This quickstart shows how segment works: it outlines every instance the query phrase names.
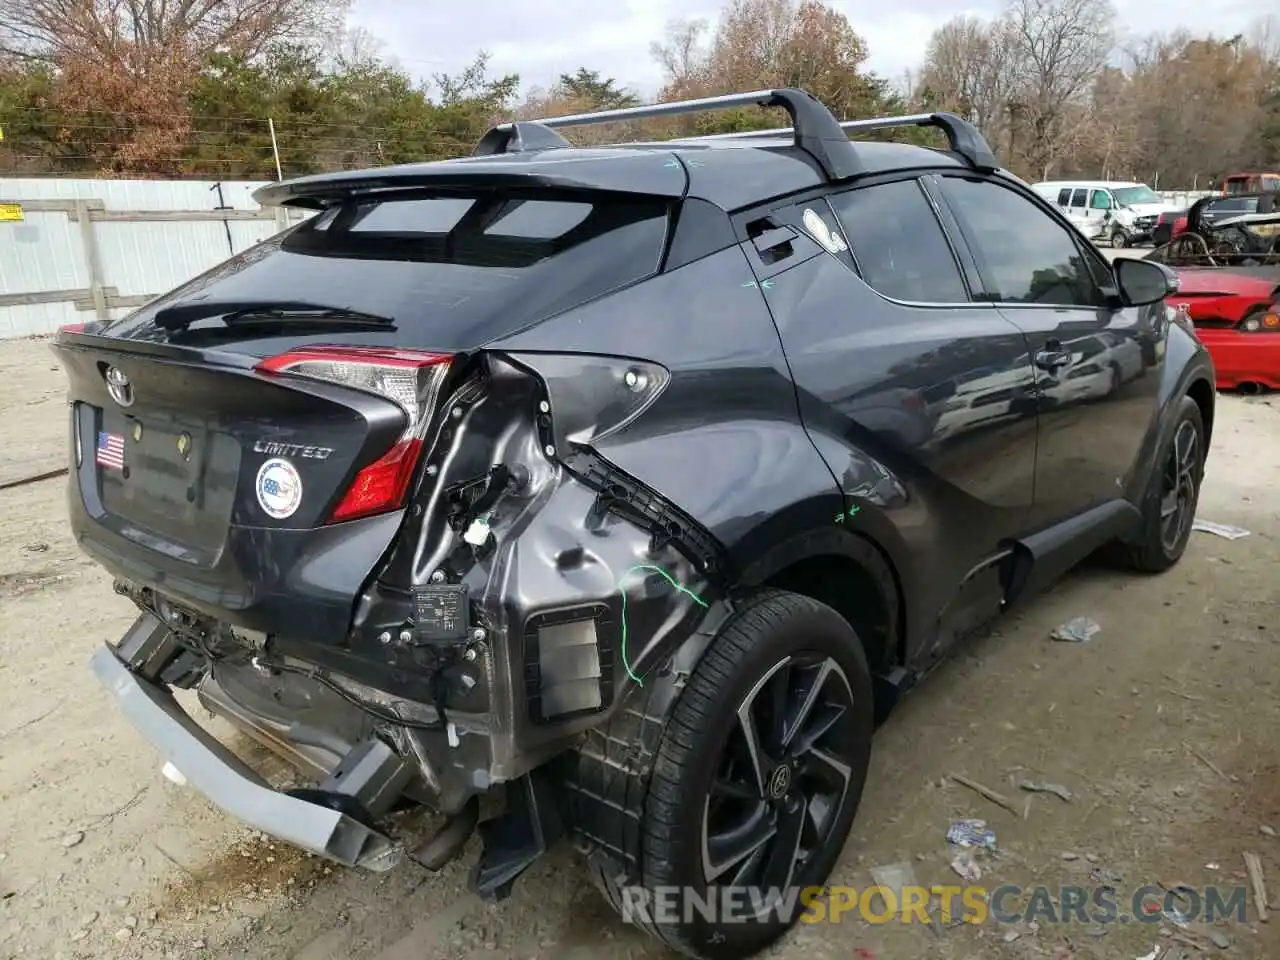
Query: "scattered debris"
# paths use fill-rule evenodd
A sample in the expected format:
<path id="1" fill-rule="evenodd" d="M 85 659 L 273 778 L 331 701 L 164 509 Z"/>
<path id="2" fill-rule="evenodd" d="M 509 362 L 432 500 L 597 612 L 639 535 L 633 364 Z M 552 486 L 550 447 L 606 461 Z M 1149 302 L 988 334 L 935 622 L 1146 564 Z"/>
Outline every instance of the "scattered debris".
<path id="1" fill-rule="evenodd" d="M 62 838 L 61 843 L 64 848 L 70 848 L 78 845 L 85 839 L 85 832 L 77 830 L 66 834 Z"/>
<path id="2" fill-rule="evenodd" d="M 1265 824 L 1260 826 L 1260 831 L 1263 835 L 1274 838 L 1277 836 L 1276 831 L 1271 827 Z"/>
<path id="3" fill-rule="evenodd" d="M 949 778 L 955 782 L 972 790 L 994 803 L 1008 810 L 1016 816 L 1022 812 L 1006 797 L 975 781 L 955 773 L 949 773 Z"/>
<path id="4" fill-rule="evenodd" d="M 1050 783 L 1040 783 L 1024 780 L 1019 783 L 1020 789 L 1035 793 L 1051 793 L 1057 796 L 1065 802 L 1071 802 L 1073 795 L 1070 790 L 1063 785 Z"/>
<path id="5" fill-rule="evenodd" d="M 58 701 L 46 710 L 36 716 L 0 733 L 0 739 L 6 738 L 41 721 L 56 712 L 61 706 L 62 702 Z"/>
<path id="6" fill-rule="evenodd" d="M 1159 960 L 1161 952 L 1161 947 L 1157 944 L 1153 948 L 1151 952 L 1145 955 L 1135 958 L 1135 960 Z"/>
<path id="7" fill-rule="evenodd" d="M 1173 932 L 1169 938 L 1173 941 L 1192 948 L 1197 951 L 1203 952 L 1207 949 L 1201 942 L 1194 940 L 1187 936 L 1177 932 Z"/>
<path id="8" fill-rule="evenodd" d="M 1233 541 L 1250 535 L 1250 531 L 1242 528 L 1200 519 L 1193 521 L 1192 529 L 1200 532 L 1204 532 Z"/>
<path id="9" fill-rule="evenodd" d="M 1086 643 L 1101 630 L 1101 626 L 1095 621 L 1087 617 L 1081 616 L 1072 619 L 1054 629 L 1050 636 L 1054 641 L 1077 643 Z"/>
<path id="10" fill-rule="evenodd" d="M 37 474 L 0 482 L 0 490 L 7 490 L 66 475 L 69 468 L 64 467 Z"/>
<path id="11" fill-rule="evenodd" d="M 979 866 L 969 851 L 962 851 L 953 858 L 950 865 L 954 872 L 967 882 L 974 883 L 981 879 L 982 874 Z"/>
<path id="12" fill-rule="evenodd" d="M 896 899 L 901 901 L 903 889 L 917 886 L 912 866 L 907 862 L 899 862 L 883 866 L 871 868 L 871 876 L 876 886 L 892 891 Z"/>
<path id="13" fill-rule="evenodd" d="M 1008 931 L 1002 938 L 1004 943 L 1012 943 L 1018 940 L 1022 935 L 1016 931 Z"/>
<path id="14" fill-rule="evenodd" d="M 946 838 L 951 843 L 964 847 L 977 847 L 995 850 L 996 842 L 996 834 L 986 826 L 986 820 L 976 819 L 963 819 L 952 822 L 947 832 Z"/>
<path id="15" fill-rule="evenodd" d="M 1226 775 L 1219 767 L 1185 741 L 1183 741 L 1183 747 L 1194 757 L 1199 760 L 1223 780 L 1231 783 L 1231 778 Z"/>
<path id="16" fill-rule="evenodd" d="M 49 548 L 49 544 L 42 542 L 35 542 L 24 545 L 23 550 L 30 553 L 37 553 L 46 552 Z"/>
<path id="17" fill-rule="evenodd" d="M 1220 869 L 1220 865 L 1216 862 L 1210 862 L 1205 864 L 1205 868 L 1209 870 L 1216 870 Z"/>
<path id="18" fill-rule="evenodd" d="M 1062 852 L 1060 856 L 1063 861 L 1075 861 L 1079 859 L 1079 854 L 1072 852 Z"/>
<path id="19" fill-rule="evenodd" d="M 1230 945 L 1230 941 L 1228 937 L 1220 931 L 1214 930 L 1209 933 L 1209 938 L 1215 947 L 1222 949 L 1227 949 Z"/>
<path id="20" fill-rule="evenodd" d="M 125 802 L 108 812 L 97 817 L 84 826 L 86 830 L 104 823 L 110 823 L 119 815 L 133 807 L 142 797 L 148 788 L 144 786 L 138 790 Z"/>
<path id="21" fill-rule="evenodd" d="M 1245 852 L 1243 858 L 1252 889 L 1259 921 L 1268 922 L 1268 900 L 1266 896 L 1264 875 L 1260 859 L 1255 853 Z"/>

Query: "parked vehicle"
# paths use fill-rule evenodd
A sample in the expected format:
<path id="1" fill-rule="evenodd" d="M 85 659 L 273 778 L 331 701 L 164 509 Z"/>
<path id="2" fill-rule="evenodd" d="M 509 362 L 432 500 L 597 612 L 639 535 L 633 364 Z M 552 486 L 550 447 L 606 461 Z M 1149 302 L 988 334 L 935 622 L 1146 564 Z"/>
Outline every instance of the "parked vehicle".
<path id="1" fill-rule="evenodd" d="M 1187 217 L 1188 210 L 1174 210 L 1164 212 L 1158 215 L 1152 231 L 1152 241 L 1155 246 L 1164 245 L 1186 229 Z"/>
<path id="2" fill-rule="evenodd" d="M 1090 240 L 1109 242 L 1113 247 L 1120 248 L 1151 239 L 1159 214 L 1175 211 L 1177 206 L 1162 200 L 1148 185 L 1134 182 L 1090 181 L 1047 181 L 1033 185 L 1033 189 L 1048 201 L 1057 205 Z"/>
<path id="3" fill-rule="evenodd" d="M 193 788 L 260 831 L 344 864 L 384 871 L 407 853 L 384 815 L 404 799 L 444 813 L 441 831 L 407 854 L 433 870 L 461 853 L 487 797 L 495 806 L 470 883 L 479 895 L 499 898 L 552 843 L 574 836 L 605 896 L 665 943 L 698 957 L 747 957 L 783 935 L 805 908 L 757 896 L 824 883 L 841 853 L 866 779 L 874 723 L 951 648 L 1104 546 L 1132 569 L 1157 573 L 1178 563 L 1188 541 L 1214 422 L 1213 364 L 1188 325 L 1164 304 L 1177 279 L 1167 266 L 1129 258 L 1108 264 L 1059 211 L 1002 169 L 975 127 L 947 113 L 840 123 L 809 93 L 777 90 L 494 127 L 470 158 L 314 176 L 260 188 L 259 201 L 317 214 L 116 322 L 60 332 L 53 346 L 70 382 L 70 521 L 77 540 L 140 608 L 136 623 L 92 662 L 119 707 Z M 557 128 L 756 104 L 787 109 L 794 127 L 746 135 L 575 150 Z M 291 759 L 308 786 L 274 790 L 197 726 L 170 692 L 193 689 L 205 705 Z M 1049 395 L 1086 338 L 1096 338 L 1122 370 L 1117 388 L 1086 406 Z M 943 409 L 971 383 L 1000 374 L 1026 389 L 992 417 L 940 437 Z M 908 125 L 940 127 L 951 149 L 849 140 L 847 134 Z M 677 888 L 717 911 L 652 908 L 658 888 Z"/>
<path id="4" fill-rule="evenodd" d="M 1248 214 L 1215 220 L 1210 217 L 1197 218 L 1202 232 L 1187 232 L 1147 257 L 1175 268 L 1179 274 L 1179 290 L 1170 300 L 1171 305 L 1185 309 L 1214 359 L 1218 388 L 1239 388 L 1249 391 L 1280 388 L 1280 211 L 1267 214 Z"/>
<path id="5" fill-rule="evenodd" d="M 1223 185 L 1223 194 L 1229 196 L 1237 194 L 1248 194 L 1262 192 L 1280 192 L 1280 173 L 1237 173 L 1224 178 Z"/>
<path id="6" fill-rule="evenodd" d="M 1195 223 L 1194 232 L 1203 233 L 1206 229 L 1223 220 L 1249 214 L 1271 212 L 1276 206 L 1275 199 L 1280 198 L 1280 194 L 1240 194 L 1229 197 L 1215 198 L 1205 198 L 1197 202 L 1188 212 L 1188 220 L 1187 229 L 1193 229 L 1191 225 Z"/>

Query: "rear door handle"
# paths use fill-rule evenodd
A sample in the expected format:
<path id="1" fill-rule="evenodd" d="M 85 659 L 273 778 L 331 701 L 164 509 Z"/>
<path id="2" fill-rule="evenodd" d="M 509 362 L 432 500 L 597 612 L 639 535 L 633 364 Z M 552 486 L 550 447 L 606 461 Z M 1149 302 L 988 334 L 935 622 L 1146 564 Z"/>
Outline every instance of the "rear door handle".
<path id="1" fill-rule="evenodd" d="M 793 253 L 792 242 L 797 236 L 796 230 L 784 225 L 767 229 L 753 238 L 753 242 L 757 251 L 770 263 L 785 257 Z"/>
<path id="2" fill-rule="evenodd" d="M 1071 354 L 1060 348 L 1049 347 L 1036 353 L 1033 361 L 1037 367 L 1048 372 L 1053 372 L 1060 368 L 1068 365 L 1071 361 Z"/>

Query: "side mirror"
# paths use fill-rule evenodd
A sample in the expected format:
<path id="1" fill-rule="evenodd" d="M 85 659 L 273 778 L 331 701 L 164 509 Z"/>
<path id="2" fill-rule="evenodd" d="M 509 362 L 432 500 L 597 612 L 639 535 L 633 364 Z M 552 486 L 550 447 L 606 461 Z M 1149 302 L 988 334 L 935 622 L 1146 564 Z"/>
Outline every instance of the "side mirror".
<path id="1" fill-rule="evenodd" d="M 1119 258 L 1112 263 L 1119 291 L 1125 303 L 1131 306 L 1142 306 L 1159 302 L 1176 293 L 1179 287 L 1179 280 L 1176 272 L 1163 264 L 1152 261 L 1127 258 Z"/>

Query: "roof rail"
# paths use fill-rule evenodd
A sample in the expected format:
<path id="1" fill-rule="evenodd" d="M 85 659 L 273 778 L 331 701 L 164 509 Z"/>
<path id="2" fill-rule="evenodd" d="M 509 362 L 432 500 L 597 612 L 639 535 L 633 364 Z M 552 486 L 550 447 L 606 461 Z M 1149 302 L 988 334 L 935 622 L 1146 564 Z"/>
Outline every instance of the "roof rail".
<path id="1" fill-rule="evenodd" d="M 986 171 L 996 170 L 1000 167 L 993 150 L 975 126 L 957 115 L 949 112 L 937 112 L 893 117 L 873 118 L 841 122 L 837 125 L 845 132 L 867 131 L 909 126 L 936 127 L 947 135 L 951 151 L 959 155 L 975 168 Z M 687 141 L 746 139 L 782 136 L 793 132 L 791 128 L 775 128 L 766 130 L 747 131 L 682 138 Z"/>
<path id="2" fill-rule="evenodd" d="M 837 180 L 852 176 L 862 171 L 855 148 L 825 105 L 804 90 L 785 88 L 624 108 L 523 122 L 501 124 L 489 130 L 477 145 L 474 156 L 569 145 L 553 130 L 563 127 L 589 125 L 752 106 L 785 108 L 790 116 L 793 126 L 785 131 L 793 134 L 795 145 L 807 151 L 819 164 L 828 179 Z"/>

